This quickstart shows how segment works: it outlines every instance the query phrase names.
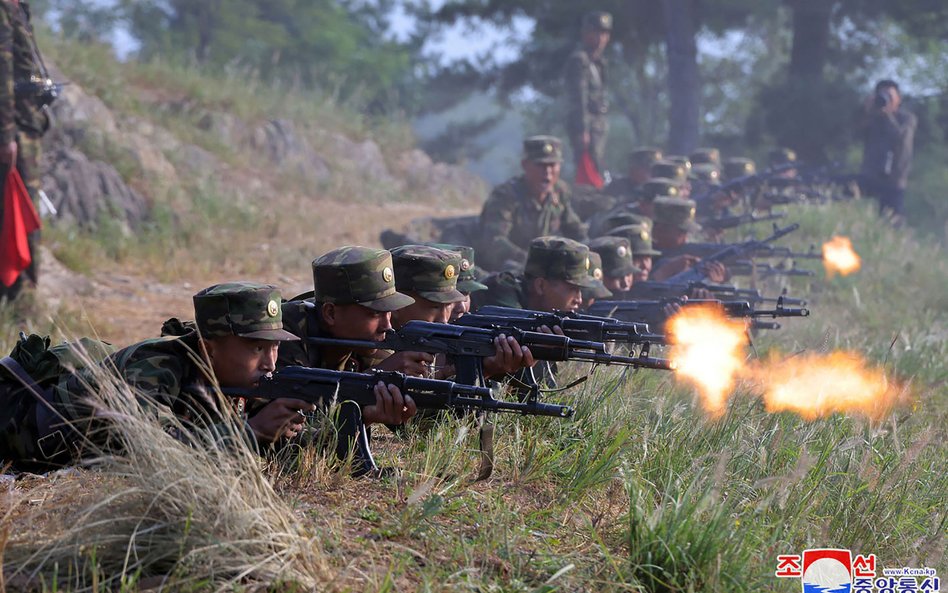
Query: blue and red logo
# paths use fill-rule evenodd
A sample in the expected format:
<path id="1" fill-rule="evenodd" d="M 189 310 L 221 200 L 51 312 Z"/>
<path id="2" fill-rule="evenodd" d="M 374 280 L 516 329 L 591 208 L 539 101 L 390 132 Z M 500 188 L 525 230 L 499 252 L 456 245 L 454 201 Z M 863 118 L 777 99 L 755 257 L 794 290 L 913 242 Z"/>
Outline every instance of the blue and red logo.
<path id="1" fill-rule="evenodd" d="M 803 551 L 802 558 L 802 584 L 804 593 L 851 593 L 853 580 L 852 571 L 852 555 L 850 550 L 836 549 L 812 549 Z"/>

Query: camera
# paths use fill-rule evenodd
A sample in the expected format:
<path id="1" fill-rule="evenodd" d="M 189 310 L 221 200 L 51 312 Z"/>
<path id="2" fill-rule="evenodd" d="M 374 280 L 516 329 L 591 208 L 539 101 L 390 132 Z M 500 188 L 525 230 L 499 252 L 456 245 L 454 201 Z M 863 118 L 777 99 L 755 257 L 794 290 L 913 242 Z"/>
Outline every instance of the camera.
<path id="1" fill-rule="evenodd" d="M 62 90 L 63 85 L 60 83 L 55 83 L 49 79 L 42 79 L 35 77 L 28 81 L 17 82 L 14 87 L 15 95 L 32 99 L 37 106 L 42 108 L 52 104 L 59 96 Z"/>
<path id="2" fill-rule="evenodd" d="M 885 91 L 877 92 L 874 98 L 874 106 L 878 109 L 883 109 L 887 107 L 889 103 L 890 99 L 889 94 Z"/>

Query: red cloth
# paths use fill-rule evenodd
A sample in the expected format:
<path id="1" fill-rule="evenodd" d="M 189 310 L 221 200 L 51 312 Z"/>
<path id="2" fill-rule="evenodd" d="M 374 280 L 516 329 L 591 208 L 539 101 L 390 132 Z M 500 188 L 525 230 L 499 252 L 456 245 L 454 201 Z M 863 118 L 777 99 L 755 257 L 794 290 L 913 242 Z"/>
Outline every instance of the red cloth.
<path id="1" fill-rule="evenodd" d="M 600 190 L 604 185 L 603 179 L 591 157 L 590 152 L 585 150 L 579 164 L 575 181 L 576 185 L 590 185 Z"/>
<path id="2" fill-rule="evenodd" d="M 27 234 L 40 228 L 40 220 L 18 171 L 12 167 L 4 185 L 4 202 L 2 226 L 0 230 L 0 282 L 9 287 L 14 283 L 22 271 L 26 269 L 32 261 L 27 238 Z"/>

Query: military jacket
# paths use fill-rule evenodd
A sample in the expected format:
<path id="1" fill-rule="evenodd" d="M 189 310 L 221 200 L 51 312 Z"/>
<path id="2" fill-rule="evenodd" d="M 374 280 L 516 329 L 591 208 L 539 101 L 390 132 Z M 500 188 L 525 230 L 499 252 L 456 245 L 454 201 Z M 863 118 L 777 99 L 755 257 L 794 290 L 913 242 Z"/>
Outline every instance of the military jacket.
<path id="1" fill-rule="evenodd" d="M 178 417 L 184 419 L 218 422 L 221 418 L 218 400 L 206 371 L 201 357 L 196 333 L 190 333 L 184 336 L 149 339 L 120 350 L 108 358 L 95 372 L 102 373 L 102 367 L 112 370 L 136 391 L 152 402 L 166 406 Z M 56 388 L 59 394 L 68 395 L 60 398 L 68 412 L 66 418 L 80 419 L 88 416 L 80 400 L 95 390 L 97 381 L 92 371 L 86 369 L 76 374 L 65 377 Z"/>
<path id="2" fill-rule="evenodd" d="M 572 53 L 567 61 L 565 79 L 568 104 L 568 118 L 567 125 L 570 136 L 574 138 L 586 132 L 602 131 L 605 127 L 608 110 L 606 91 L 606 63 L 603 58 L 593 59 L 585 49 L 579 48 Z"/>
<path id="3" fill-rule="evenodd" d="M 18 97 L 14 91 L 16 82 L 29 82 L 33 76 L 39 76 L 40 72 L 34 58 L 33 43 L 33 33 L 28 4 L 22 1 L 18 5 L 6 0 L 0 0 L 0 142 L 5 144 L 14 141 L 18 130 L 40 135 L 48 128 L 48 116 L 30 97 L 22 93 Z"/>
<path id="4" fill-rule="evenodd" d="M 533 199 L 529 194 L 525 178 L 521 175 L 495 187 L 483 208 L 480 219 L 481 241 L 476 247 L 479 261 L 486 269 L 500 270 L 507 261 L 524 263 L 530 242 L 535 238 L 548 235 L 559 235 L 582 241 L 586 239 L 586 228 L 572 207 L 570 190 L 566 183 L 559 180 L 542 204 Z"/>

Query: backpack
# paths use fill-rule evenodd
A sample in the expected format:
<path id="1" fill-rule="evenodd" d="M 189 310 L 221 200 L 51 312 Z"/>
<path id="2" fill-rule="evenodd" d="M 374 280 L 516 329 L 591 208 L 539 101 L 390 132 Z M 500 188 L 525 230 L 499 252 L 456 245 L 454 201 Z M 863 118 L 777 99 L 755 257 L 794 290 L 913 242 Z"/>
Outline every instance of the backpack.
<path id="1" fill-rule="evenodd" d="M 104 359 L 116 350 L 110 343 L 88 338 L 52 346 L 50 336 L 28 335 L 21 332 L 19 340 L 10 355 L 0 359 L 0 468 L 12 463 L 14 469 L 21 471 L 47 471 L 73 461 L 70 445 L 76 436 L 62 417 L 56 402 L 53 389 L 62 377 Z"/>

